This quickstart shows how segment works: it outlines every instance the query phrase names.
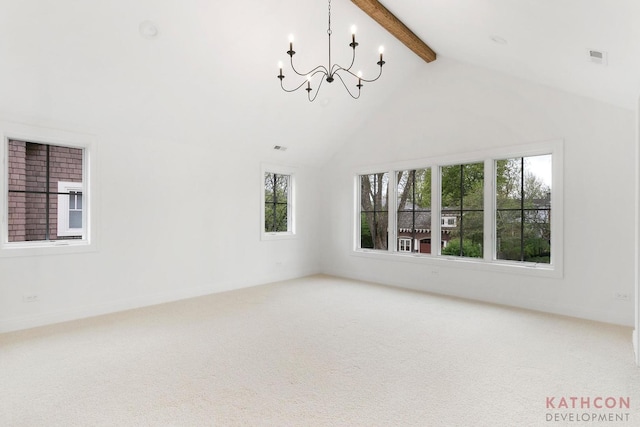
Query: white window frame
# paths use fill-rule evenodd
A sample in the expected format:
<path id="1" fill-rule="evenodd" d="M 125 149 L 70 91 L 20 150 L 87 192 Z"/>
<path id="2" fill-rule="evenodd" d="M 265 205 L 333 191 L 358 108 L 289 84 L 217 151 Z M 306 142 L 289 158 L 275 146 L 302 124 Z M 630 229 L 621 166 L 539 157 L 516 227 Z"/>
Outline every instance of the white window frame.
<path id="1" fill-rule="evenodd" d="M 83 207 L 81 210 L 83 217 L 82 228 L 71 228 L 69 225 L 69 215 L 70 211 L 69 204 L 69 197 L 65 194 L 59 194 L 57 200 L 57 236 L 63 237 L 82 236 L 84 232 L 84 201 L 83 184 L 79 182 L 58 181 L 58 192 L 63 193 L 78 192 L 83 195 Z"/>
<path id="2" fill-rule="evenodd" d="M 466 269 L 497 271 L 546 277 L 561 278 L 563 274 L 563 161 L 564 144 L 562 140 L 548 141 L 438 157 L 413 160 L 382 165 L 373 168 L 353 170 L 354 182 L 354 196 L 352 232 L 353 240 L 352 255 L 387 260 L 395 257 L 405 262 L 425 263 L 434 266 L 445 266 Z M 484 162 L 484 226 L 483 258 L 454 257 L 441 255 L 440 245 L 431 245 L 431 254 L 401 253 L 396 246 L 391 246 L 386 250 L 363 249 L 359 247 L 360 219 L 360 192 L 359 177 L 366 174 L 389 172 L 389 241 L 397 241 L 397 200 L 397 186 L 396 177 L 397 171 L 430 168 L 434 171 L 439 171 L 442 166 Z M 496 254 L 496 233 L 495 196 L 496 192 L 495 165 L 496 160 L 543 155 L 552 154 L 551 229 L 551 262 L 547 264 L 504 260 L 498 260 Z M 431 212 L 432 210 L 431 236 L 441 236 L 442 225 L 440 199 L 441 193 L 440 173 L 432 173 Z"/>
<path id="3" fill-rule="evenodd" d="M 407 253 L 413 252 L 412 251 L 412 239 L 407 237 L 399 237 L 398 240 L 398 252 Z M 403 241 L 405 248 L 408 244 L 408 250 L 405 250 L 401 249 L 403 245 Z"/>
<path id="4" fill-rule="evenodd" d="M 296 172 L 295 168 L 280 165 L 268 164 L 261 164 L 260 197 L 261 204 L 260 205 L 260 238 L 265 241 L 287 239 L 291 239 L 296 237 L 296 205 L 295 201 L 296 177 Z M 289 181 L 287 199 L 287 232 L 266 232 L 265 227 L 265 173 L 272 173 L 289 176 Z"/>
<path id="5" fill-rule="evenodd" d="M 41 127 L 33 125 L 0 121 L 0 188 L 3 192 L 0 196 L 0 257 L 52 255 L 74 253 L 91 252 L 97 250 L 98 211 L 96 207 L 95 176 L 97 168 L 97 164 L 95 160 L 97 149 L 95 137 L 91 135 Z M 8 144 L 10 140 L 22 141 L 64 147 L 79 148 L 83 150 L 83 180 L 82 184 L 83 202 L 83 220 L 84 234 L 81 239 L 45 240 L 22 242 L 8 242 Z"/>
<path id="6" fill-rule="evenodd" d="M 453 216 L 441 216 L 442 220 L 441 219 L 441 224 L 442 228 L 455 228 L 457 225 L 457 217 Z"/>

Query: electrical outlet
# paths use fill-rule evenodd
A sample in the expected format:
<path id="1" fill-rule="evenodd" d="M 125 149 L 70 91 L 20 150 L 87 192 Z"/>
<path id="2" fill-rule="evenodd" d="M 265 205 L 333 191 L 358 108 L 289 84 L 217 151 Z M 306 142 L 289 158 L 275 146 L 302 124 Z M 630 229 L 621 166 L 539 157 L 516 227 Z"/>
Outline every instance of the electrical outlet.
<path id="1" fill-rule="evenodd" d="M 626 294 L 628 293 L 618 291 L 614 293 L 614 299 L 624 301 L 628 301 L 630 298 L 629 294 Z"/>
<path id="2" fill-rule="evenodd" d="M 23 302 L 27 303 L 31 302 L 35 302 L 39 301 L 39 295 L 37 294 L 26 294 L 24 295 L 23 296 Z"/>

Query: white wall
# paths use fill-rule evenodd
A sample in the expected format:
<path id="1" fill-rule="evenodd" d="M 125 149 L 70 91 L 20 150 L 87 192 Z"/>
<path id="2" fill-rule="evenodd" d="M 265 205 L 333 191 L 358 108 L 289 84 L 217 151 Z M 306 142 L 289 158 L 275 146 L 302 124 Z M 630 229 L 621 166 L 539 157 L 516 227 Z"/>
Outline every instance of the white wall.
<path id="1" fill-rule="evenodd" d="M 99 217 L 98 250 L 90 253 L 46 256 L 0 257 L 0 332 L 99 314 L 108 312 L 313 274 L 319 272 L 317 223 L 316 170 L 309 167 L 299 168 L 296 175 L 298 211 L 297 238 L 279 241 L 260 241 L 260 193 L 262 189 L 261 160 L 279 163 L 278 157 L 266 158 L 238 148 L 242 143 L 231 143 L 225 148 L 219 141 L 175 140 L 145 140 L 131 135 L 96 134 L 98 173 L 96 177 Z M 21 302 L 24 294 L 38 294 L 39 302 Z"/>
<path id="2" fill-rule="evenodd" d="M 350 142 L 324 166 L 323 205 L 328 207 L 329 229 L 323 236 L 323 272 L 397 286 L 465 297 L 632 326 L 634 318 L 634 302 L 614 300 L 613 293 L 618 291 L 633 295 L 634 289 L 635 133 L 634 112 L 530 83 L 499 73 L 440 58 L 403 85 L 391 103 L 370 118 L 366 127 L 353 133 Z M 437 276 L 428 260 L 420 264 L 355 256 L 352 250 L 353 194 L 354 171 L 385 163 L 453 154 L 555 139 L 564 139 L 564 277 L 557 279 L 473 269 L 439 266 Z"/>

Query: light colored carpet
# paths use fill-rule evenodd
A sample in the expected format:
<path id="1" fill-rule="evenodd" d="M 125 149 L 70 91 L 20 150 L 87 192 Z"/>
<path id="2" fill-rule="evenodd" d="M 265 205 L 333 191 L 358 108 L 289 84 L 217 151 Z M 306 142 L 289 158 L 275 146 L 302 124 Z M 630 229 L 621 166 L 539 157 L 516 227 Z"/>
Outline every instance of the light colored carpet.
<path id="1" fill-rule="evenodd" d="M 631 329 L 320 276 L 246 289 L 95 318 L 0 335 L 0 425 L 5 426 L 409 426 L 477 426 L 640 425 L 640 370 L 633 365 Z M 630 407 L 594 408 L 598 396 L 629 399 Z M 557 408 L 562 397 L 590 398 L 590 408 Z M 614 416 L 613 421 L 569 421 L 573 417 Z M 547 398 L 551 398 L 556 409 L 547 408 Z"/>

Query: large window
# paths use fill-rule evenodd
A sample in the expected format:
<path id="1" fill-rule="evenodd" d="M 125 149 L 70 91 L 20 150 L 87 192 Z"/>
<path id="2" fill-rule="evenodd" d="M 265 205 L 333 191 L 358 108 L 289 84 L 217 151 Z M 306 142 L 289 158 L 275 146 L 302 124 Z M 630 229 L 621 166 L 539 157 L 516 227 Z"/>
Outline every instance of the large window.
<path id="1" fill-rule="evenodd" d="M 264 177 L 264 232 L 269 233 L 285 233 L 290 231 L 290 185 L 291 177 L 287 175 L 270 172 L 265 172 Z"/>
<path id="2" fill-rule="evenodd" d="M 474 163 L 445 166 L 441 168 L 441 211 L 443 216 L 442 221 L 441 238 L 443 243 L 442 254 L 455 256 L 479 258 L 483 257 L 483 205 L 484 183 L 484 163 Z"/>
<path id="3" fill-rule="evenodd" d="M 496 160 L 496 259 L 523 261 L 549 264 L 551 259 L 551 196 L 552 160 L 550 155 L 544 155 Z"/>
<path id="4" fill-rule="evenodd" d="M 359 180 L 360 184 L 360 248 L 383 250 L 388 249 L 388 230 L 389 218 L 388 214 L 389 186 L 389 174 L 385 172 L 365 175 L 361 175 Z"/>
<path id="5" fill-rule="evenodd" d="M 481 154 L 460 156 L 459 162 L 454 156 L 438 159 L 404 162 L 396 166 L 390 165 L 376 173 L 357 174 L 358 197 L 356 250 L 364 254 L 380 254 L 391 253 L 421 262 L 441 259 L 448 263 L 457 259 L 464 260 L 460 265 L 471 268 L 481 264 L 500 269 L 527 267 L 532 269 L 518 271 L 545 271 L 555 277 L 562 273 L 562 142 L 555 141 L 546 143 L 492 150 Z"/>
<path id="6" fill-rule="evenodd" d="M 84 239 L 86 218 L 83 210 L 84 152 L 82 148 L 69 147 L 16 140 L 8 140 L 8 162 L 7 179 L 8 183 L 7 208 L 7 243 L 28 242 L 42 242 L 58 240 Z"/>

